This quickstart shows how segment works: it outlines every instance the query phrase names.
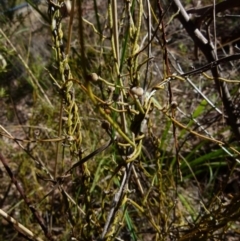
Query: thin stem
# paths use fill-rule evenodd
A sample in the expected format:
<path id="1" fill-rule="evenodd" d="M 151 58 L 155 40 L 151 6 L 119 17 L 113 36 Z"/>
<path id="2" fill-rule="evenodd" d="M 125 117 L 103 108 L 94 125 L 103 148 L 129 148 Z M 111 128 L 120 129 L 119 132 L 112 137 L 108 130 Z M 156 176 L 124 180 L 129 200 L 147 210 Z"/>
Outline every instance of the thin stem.
<path id="1" fill-rule="evenodd" d="M 68 56 L 69 54 L 71 42 L 72 30 L 73 25 L 74 13 L 75 4 L 75 0 L 72 0 L 72 4 L 71 9 L 70 17 L 68 29 L 68 36 L 67 40 L 66 55 Z"/>

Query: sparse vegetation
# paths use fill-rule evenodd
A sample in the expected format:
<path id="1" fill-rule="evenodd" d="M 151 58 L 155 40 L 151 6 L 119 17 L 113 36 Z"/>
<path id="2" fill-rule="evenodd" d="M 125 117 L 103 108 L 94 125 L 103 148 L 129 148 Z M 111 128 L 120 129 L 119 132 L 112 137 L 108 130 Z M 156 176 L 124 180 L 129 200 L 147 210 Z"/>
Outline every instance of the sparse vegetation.
<path id="1" fill-rule="evenodd" d="M 0 114 L 0 172 L 1 176 L 0 195 L 0 240 L 125 240 L 137 241 L 160 240 L 239 240 L 240 235 L 239 168 L 240 149 L 239 108 L 239 18 L 240 2 L 231 0 L 219 1 L 182 1 L 176 0 L 148 1 L 115 1 L 48 0 L 44 2 L 27 0 L 28 7 L 16 8 L 22 1 L 0 1 L 0 101 L 1 105 Z"/>

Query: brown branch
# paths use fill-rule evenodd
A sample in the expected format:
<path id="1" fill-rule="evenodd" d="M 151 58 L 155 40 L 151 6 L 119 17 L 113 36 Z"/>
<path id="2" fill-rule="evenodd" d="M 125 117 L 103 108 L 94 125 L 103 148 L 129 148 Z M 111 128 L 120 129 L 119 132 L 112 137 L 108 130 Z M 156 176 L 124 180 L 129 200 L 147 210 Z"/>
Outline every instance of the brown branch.
<path id="1" fill-rule="evenodd" d="M 196 46 L 202 51 L 206 58 L 209 63 L 213 63 L 217 61 L 214 51 L 214 49 L 209 41 L 203 36 L 201 32 L 191 20 L 188 14 L 184 8 L 179 0 L 173 0 L 173 8 L 176 12 L 179 10 L 178 18 L 191 38 L 192 38 Z M 238 121 L 237 117 L 234 113 L 232 107 L 232 103 L 230 94 L 228 90 L 227 83 L 219 81 L 220 74 L 219 74 L 217 66 L 214 66 L 211 70 L 215 83 L 218 92 L 221 98 L 227 114 L 228 118 L 227 122 L 231 127 L 233 132 L 238 140 L 240 140 L 240 128 L 237 123 Z M 224 2 L 232 3 L 235 1 L 230 0 Z M 216 9 L 220 7 L 216 5 Z"/>
<path id="2" fill-rule="evenodd" d="M 223 11 L 227 9 L 235 8 L 236 7 L 240 7 L 240 1 L 236 0 L 228 0 L 221 2 L 215 5 L 215 8 L 216 14 Z M 213 5 L 210 5 L 206 6 L 198 8 L 192 8 L 187 10 L 187 13 L 192 13 L 197 14 L 202 16 L 199 18 L 206 18 L 208 16 L 212 16 L 213 9 Z"/>
<path id="3" fill-rule="evenodd" d="M 229 62 L 235 60 L 239 60 L 240 58 L 240 54 L 235 54 L 233 55 L 229 55 L 231 56 L 224 57 L 215 61 L 209 63 L 197 69 L 181 74 L 181 76 L 188 76 L 194 74 L 201 73 L 205 71 L 212 69 L 210 68 L 215 68 L 217 66 L 222 63 Z"/>

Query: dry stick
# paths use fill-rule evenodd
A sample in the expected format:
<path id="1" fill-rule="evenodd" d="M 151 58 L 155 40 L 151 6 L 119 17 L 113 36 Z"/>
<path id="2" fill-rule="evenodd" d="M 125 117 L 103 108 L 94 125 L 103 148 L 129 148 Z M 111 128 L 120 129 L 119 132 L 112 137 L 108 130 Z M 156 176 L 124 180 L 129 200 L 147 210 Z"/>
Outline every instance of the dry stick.
<path id="1" fill-rule="evenodd" d="M 91 153 L 85 157 L 83 158 L 79 161 L 73 164 L 65 173 L 65 175 L 67 174 L 75 168 L 80 165 L 81 165 L 86 162 L 93 157 L 99 153 L 100 153 L 106 149 L 112 144 L 114 140 L 112 139 L 109 140 L 109 141 L 102 146 Z"/>
<path id="2" fill-rule="evenodd" d="M 41 238 L 37 237 L 27 228 L 21 224 L 12 217 L 5 212 L 1 209 L 0 210 L 0 216 L 1 216 L 7 220 L 8 222 L 12 223 L 15 229 L 19 232 L 28 237 L 30 237 L 30 239 L 38 241 L 44 241 Z"/>
<path id="3" fill-rule="evenodd" d="M 46 100 L 51 107 L 52 105 L 52 103 L 51 102 L 45 93 L 38 81 L 32 72 L 29 68 L 27 64 L 22 57 L 18 52 L 16 48 L 14 47 L 12 43 L 9 39 L 5 34 L 1 28 L 0 27 L 0 32 L 6 40 L 9 45 L 10 45 L 13 50 L 17 55 L 17 56 L 20 60 L 31 77 L 33 81 L 34 84 L 38 87 L 40 91 L 43 95 Z"/>
<path id="4" fill-rule="evenodd" d="M 213 0 L 213 14 L 212 12 L 213 16 L 213 20 L 214 24 L 213 23 L 214 29 L 213 27 L 214 35 L 214 45 L 215 55 L 217 58 L 217 45 L 216 30 L 216 4 L 215 0 Z"/>
<path id="5" fill-rule="evenodd" d="M 106 235 L 111 223 L 112 223 L 113 220 L 115 215 L 118 210 L 120 205 L 121 205 L 121 200 L 123 199 L 124 191 L 125 188 L 128 182 L 129 178 L 131 174 L 132 166 L 133 162 L 131 163 L 129 163 L 126 167 L 127 170 L 125 170 L 121 185 L 118 192 L 114 195 L 114 198 L 112 202 L 112 206 L 110 210 L 109 214 L 102 233 L 101 238 L 104 239 L 105 235 Z"/>
<path id="6" fill-rule="evenodd" d="M 151 40 L 152 36 L 152 28 L 151 19 L 152 21 L 151 14 L 151 9 L 149 0 L 146 1 L 147 5 L 147 10 L 148 12 L 146 18 L 147 22 L 148 34 L 148 58 L 149 60 L 152 56 L 151 46 L 152 44 Z M 147 61 L 146 70 L 145 72 L 145 76 L 144 80 L 143 89 L 146 90 L 149 76 L 150 76 L 149 73 L 149 66 L 151 65 L 152 61 L 150 60 L 151 61 Z"/>
<path id="7" fill-rule="evenodd" d="M 221 63 L 228 62 L 235 60 L 239 60 L 240 58 L 240 54 L 235 54 L 233 55 L 221 58 L 217 60 L 215 60 L 199 68 L 188 72 L 182 73 L 181 72 L 181 76 L 187 76 L 195 74 L 204 72 L 205 71 L 209 70 L 216 67 Z"/>
<path id="8" fill-rule="evenodd" d="M 198 48 L 202 51 L 206 58 L 209 63 L 214 62 L 216 61 L 216 57 L 214 53 L 214 50 L 210 42 L 204 37 L 200 31 L 194 24 L 190 19 L 189 15 L 187 13 L 179 0 L 173 0 L 173 7 L 176 12 L 180 9 L 180 13 L 179 13 L 178 17 L 180 21 Z M 216 66 L 211 69 L 211 70 L 215 83 L 218 92 L 221 98 L 225 108 L 228 116 L 229 124 L 231 127 L 237 139 L 240 140 L 240 128 L 237 123 L 238 121 L 236 116 L 233 112 L 231 104 L 231 97 L 227 86 L 225 82 L 223 82 L 219 81 L 220 74 L 218 72 L 217 66 Z M 217 6 L 216 4 L 216 8 L 217 10 Z"/>
<path id="9" fill-rule="evenodd" d="M 71 42 L 72 32 L 73 22 L 74 14 L 75 0 L 73 0 L 72 3 L 70 17 L 68 28 L 68 35 L 67 42 L 66 53 L 67 57 L 69 55 Z"/>
<path id="10" fill-rule="evenodd" d="M 194 13 L 200 15 L 200 21 L 202 22 L 203 19 L 207 17 L 212 16 L 213 9 L 213 5 L 209 5 L 199 8 L 192 8 L 187 10 L 187 13 Z M 227 9 L 238 7 L 240 7 L 240 1 L 234 0 L 226 0 L 221 2 L 217 4 L 216 3 L 215 10 L 216 14 L 223 11 Z"/>
<path id="11" fill-rule="evenodd" d="M 9 167 L 7 161 L 0 152 L 0 159 L 8 174 L 12 181 L 16 187 L 16 188 L 20 194 L 25 203 L 31 211 L 34 217 L 38 223 L 41 227 L 45 235 L 48 239 L 49 240 L 54 240 L 52 236 L 48 231 L 48 229 L 45 224 L 43 219 L 37 210 L 27 197 L 24 191 Z"/>
<path id="12" fill-rule="evenodd" d="M 187 77 L 185 78 L 186 80 L 197 92 L 198 93 L 206 100 L 209 105 L 213 108 L 221 115 L 223 115 L 222 111 L 215 106 L 211 101 L 211 100 L 208 99 L 206 95 L 204 95 L 204 93 L 190 80 L 191 79 Z M 178 62 L 177 65 L 178 69 L 175 69 L 181 74 L 179 75 L 183 76 L 183 73 L 181 65 Z M 175 61 L 177 62 L 176 58 L 170 53 L 172 57 L 174 60 Z"/>
<path id="13" fill-rule="evenodd" d="M 80 45 L 80 49 L 82 61 L 81 62 L 83 70 L 83 74 L 85 80 L 87 75 L 86 64 L 86 60 L 85 49 L 84 32 L 83 22 L 82 5 L 82 0 L 77 0 L 78 4 L 78 19 L 79 23 L 78 28 L 79 37 Z"/>

